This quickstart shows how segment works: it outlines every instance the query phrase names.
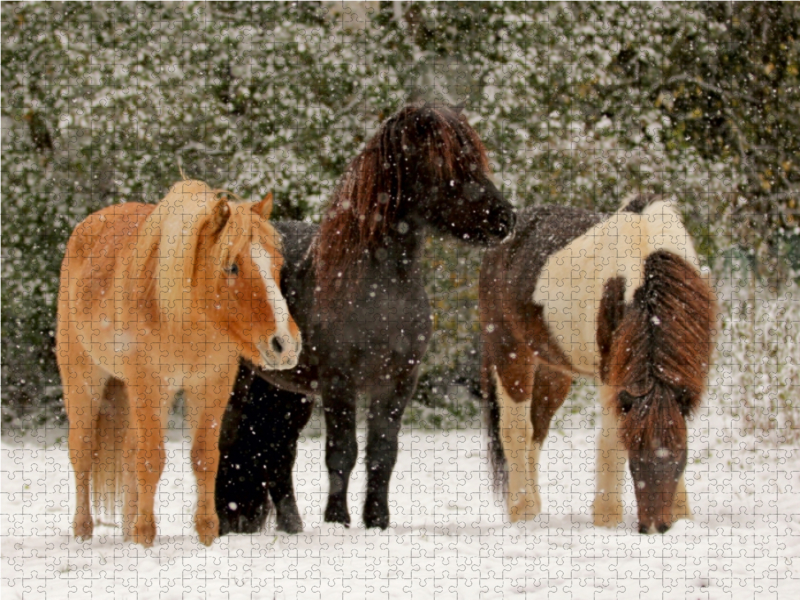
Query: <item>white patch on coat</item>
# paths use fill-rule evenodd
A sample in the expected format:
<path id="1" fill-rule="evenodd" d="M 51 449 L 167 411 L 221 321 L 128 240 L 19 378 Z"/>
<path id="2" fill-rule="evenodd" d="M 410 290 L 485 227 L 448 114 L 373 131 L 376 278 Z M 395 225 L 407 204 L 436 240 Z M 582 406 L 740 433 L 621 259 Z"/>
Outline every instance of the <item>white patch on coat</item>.
<path id="1" fill-rule="evenodd" d="M 630 302 L 643 281 L 644 262 L 648 256 L 658 250 L 665 250 L 675 254 L 699 270 L 699 263 L 691 240 L 674 206 L 670 202 L 656 201 L 640 214 L 618 212 L 590 229 L 563 249 L 549 257 L 538 281 L 532 300 L 544 308 L 544 315 L 551 333 L 579 373 L 599 375 L 600 357 L 596 342 L 597 318 L 605 284 L 610 279 L 621 276 L 625 279 L 625 302 Z"/>
<path id="2" fill-rule="evenodd" d="M 251 244 L 251 257 L 254 263 L 257 267 L 265 284 L 268 300 L 272 309 L 276 325 L 276 330 L 275 335 L 286 340 L 291 339 L 291 335 L 289 329 L 290 315 L 286 301 L 281 292 L 279 285 L 275 280 L 272 273 L 272 259 L 268 252 L 263 247 L 258 244 Z"/>

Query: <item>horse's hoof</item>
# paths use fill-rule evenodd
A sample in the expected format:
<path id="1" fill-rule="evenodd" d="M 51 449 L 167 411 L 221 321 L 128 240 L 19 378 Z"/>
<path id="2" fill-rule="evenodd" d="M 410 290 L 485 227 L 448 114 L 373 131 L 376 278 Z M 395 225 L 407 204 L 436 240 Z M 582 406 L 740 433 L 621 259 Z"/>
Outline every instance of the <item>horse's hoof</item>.
<path id="1" fill-rule="evenodd" d="M 276 507 L 276 527 L 277 531 L 292 534 L 298 534 L 303 532 L 303 523 L 296 504 L 292 498 L 286 498 L 278 503 Z"/>
<path id="2" fill-rule="evenodd" d="M 230 505 L 217 513 L 219 521 L 219 536 L 230 534 L 253 534 L 261 532 L 264 528 L 271 505 L 268 503 L 261 503 L 254 506 L 248 502 L 244 504 L 237 504 L 235 508 L 230 508 Z"/>
<path id="3" fill-rule="evenodd" d="M 365 516 L 364 520 L 364 524 L 367 529 L 372 528 L 379 528 L 383 530 L 387 529 L 390 524 L 390 519 L 388 514 L 384 516 L 368 517 Z"/>
<path id="4" fill-rule="evenodd" d="M 541 512 L 541 501 L 538 494 L 532 499 L 525 497 L 509 508 L 509 513 L 510 521 L 512 522 L 531 520 L 538 516 Z"/>
<path id="5" fill-rule="evenodd" d="M 390 523 L 390 517 L 388 508 L 381 503 L 367 501 L 364 508 L 364 515 L 363 520 L 366 528 L 375 528 L 386 529 Z"/>
<path id="6" fill-rule="evenodd" d="M 249 517 L 245 515 L 236 515 L 232 516 L 228 515 L 220 518 L 219 525 L 219 537 L 230 534 L 256 534 L 261 532 L 264 528 L 266 516 L 262 515 L 258 515 L 254 517 Z"/>
<path id="7" fill-rule="evenodd" d="M 325 511 L 324 518 L 325 522 L 332 523 L 339 523 L 349 528 L 351 521 L 349 513 L 346 509 L 346 507 L 342 507 L 337 504 L 331 504 L 330 501 Z"/>
<path id="8" fill-rule="evenodd" d="M 693 514 L 689 505 L 688 501 L 684 496 L 683 500 L 676 499 L 672 509 L 672 519 L 673 523 L 681 519 L 693 520 Z"/>
<path id="9" fill-rule="evenodd" d="M 264 528 L 266 516 L 260 514 L 254 517 L 248 517 L 244 515 L 239 515 L 237 519 L 235 520 L 233 528 L 231 531 L 235 533 L 250 534 L 256 534 L 261 532 Z"/>
<path id="10" fill-rule="evenodd" d="M 73 524 L 73 529 L 76 540 L 81 541 L 90 540 L 93 535 L 93 520 L 91 516 L 76 515 Z"/>
<path id="11" fill-rule="evenodd" d="M 219 529 L 220 529 L 218 516 L 214 515 L 203 515 L 205 516 L 196 515 L 195 520 L 195 527 L 201 543 L 206 546 L 211 546 L 215 539 L 219 538 Z"/>
<path id="12" fill-rule="evenodd" d="M 595 527 L 602 527 L 613 528 L 619 525 L 623 520 L 623 503 L 610 500 L 606 501 L 598 497 L 595 501 L 593 507 L 593 523 Z"/>
<path id="13" fill-rule="evenodd" d="M 132 531 L 132 541 L 145 547 L 150 547 L 153 545 L 156 535 L 156 525 L 154 516 L 150 515 L 140 515 L 137 519 Z"/>

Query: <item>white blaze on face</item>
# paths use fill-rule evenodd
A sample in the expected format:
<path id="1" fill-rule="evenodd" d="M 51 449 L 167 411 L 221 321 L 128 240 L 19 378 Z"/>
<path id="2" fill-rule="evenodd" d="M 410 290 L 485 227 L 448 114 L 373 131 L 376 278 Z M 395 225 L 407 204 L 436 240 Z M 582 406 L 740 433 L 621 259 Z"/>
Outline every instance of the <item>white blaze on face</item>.
<path id="1" fill-rule="evenodd" d="M 691 241 L 676 210 L 671 203 L 658 201 L 647 207 L 642 214 L 619 212 L 593 227 L 560 251 L 550 256 L 540 276 L 533 297 L 534 302 L 544 307 L 544 315 L 551 333 L 570 359 L 576 371 L 588 374 L 598 374 L 600 358 L 596 343 L 597 318 L 604 288 L 608 280 L 617 277 L 625 278 L 625 303 L 632 302 L 635 291 L 643 284 L 644 262 L 649 255 L 661 249 L 672 252 L 699 270 L 699 263 Z"/>
<path id="2" fill-rule="evenodd" d="M 281 292 L 278 284 L 273 277 L 273 268 L 272 259 L 268 252 L 259 244 L 254 244 L 251 244 L 251 257 L 254 263 L 257 267 L 266 287 L 267 297 L 273 312 L 274 317 L 276 324 L 276 330 L 275 335 L 286 341 L 292 338 L 289 329 L 290 315 L 286 301 Z"/>

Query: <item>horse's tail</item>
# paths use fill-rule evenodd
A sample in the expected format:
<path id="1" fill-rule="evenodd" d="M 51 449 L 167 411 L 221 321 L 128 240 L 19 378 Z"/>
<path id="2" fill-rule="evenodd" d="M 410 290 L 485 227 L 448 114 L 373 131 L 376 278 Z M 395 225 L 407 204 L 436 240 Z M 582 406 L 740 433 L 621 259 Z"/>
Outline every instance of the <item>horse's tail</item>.
<path id="1" fill-rule="evenodd" d="M 716 298 L 707 279 L 693 266 L 673 253 L 659 249 L 645 260 L 643 284 L 635 291 L 633 301 L 627 305 L 610 350 L 608 384 L 622 388 L 617 397 L 618 409 L 623 419 L 621 432 L 624 438 L 642 443 L 640 432 L 647 422 L 667 423 L 681 416 L 688 417 L 700 404 L 710 366 L 717 309 Z"/>
<path id="2" fill-rule="evenodd" d="M 123 481 L 123 468 L 135 469 L 135 463 L 125 465 L 124 455 L 126 450 L 125 443 L 130 424 L 130 408 L 126 388 L 123 382 L 113 377 L 107 383 L 103 392 L 98 416 L 92 431 L 92 459 L 91 482 L 93 505 L 96 512 L 102 508 L 110 519 L 115 515 L 116 501 L 121 497 Z"/>
<path id="3" fill-rule="evenodd" d="M 492 486 L 495 493 L 505 494 L 507 487 L 507 477 L 506 461 L 501 438 L 501 408 L 498 400 L 496 382 L 494 375 L 494 369 L 487 359 L 484 359 L 481 375 L 482 396 L 486 405 L 484 411 L 488 436 L 488 447 L 492 476 Z"/>

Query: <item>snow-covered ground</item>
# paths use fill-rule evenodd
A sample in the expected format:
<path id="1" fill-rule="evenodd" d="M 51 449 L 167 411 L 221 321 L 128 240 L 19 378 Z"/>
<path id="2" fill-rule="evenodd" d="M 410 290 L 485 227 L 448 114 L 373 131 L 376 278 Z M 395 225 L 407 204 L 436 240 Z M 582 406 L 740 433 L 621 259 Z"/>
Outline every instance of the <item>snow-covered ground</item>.
<path id="1" fill-rule="evenodd" d="M 2 598 L 35 598 L 290 598 L 497 598 L 767 598 L 800 598 L 800 449 L 757 448 L 736 438 L 717 410 L 707 408 L 693 421 L 692 458 L 687 470 L 687 487 L 693 498 L 694 521 L 681 521 L 665 535 L 643 536 L 636 533 L 633 494 L 629 489 L 624 526 L 611 530 L 593 528 L 589 511 L 594 483 L 594 420 L 592 411 L 566 410 L 543 455 L 543 514 L 534 522 L 510 525 L 490 491 L 484 434 L 476 429 L 436 432 L 405 427 L 400 438 L 402 446 L 391 493 L 393 527 L 386 531 L 364 530 L 359 518 L 365 480 L 362 462 L 356 469 L 351 505 L 355 525 L 350 529 L 321 522 L 327 484 L 323 456 L 323 439 L 310 433 L 302 441 L 296 468 L 297 498 L 306 525 L 303 535 L 276 535 L 272 529 L 260 535 L 224 537 L 209 548 L 201 546 L 193 529 L 194 479 L 188 464 L 188 444 L 180 430 L 172 431 L 168 446 L 170 458 L 158 492 L 159 536 L 150 550 L 122 541 L 119 529 L 101 524 L 90 542 L 77 543 L 69 534 L 75 493 L 64 441 L 54 441 L 63 431 L 2 442 Z"/>

